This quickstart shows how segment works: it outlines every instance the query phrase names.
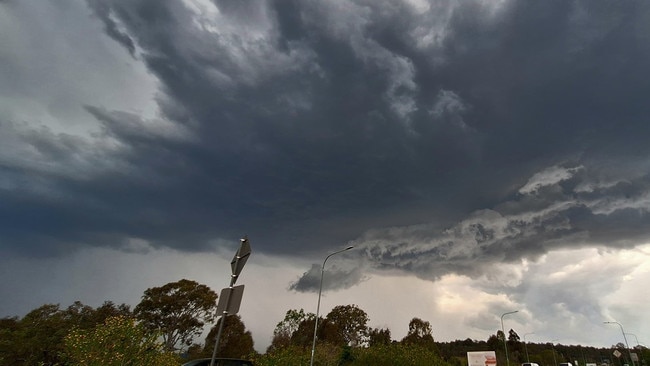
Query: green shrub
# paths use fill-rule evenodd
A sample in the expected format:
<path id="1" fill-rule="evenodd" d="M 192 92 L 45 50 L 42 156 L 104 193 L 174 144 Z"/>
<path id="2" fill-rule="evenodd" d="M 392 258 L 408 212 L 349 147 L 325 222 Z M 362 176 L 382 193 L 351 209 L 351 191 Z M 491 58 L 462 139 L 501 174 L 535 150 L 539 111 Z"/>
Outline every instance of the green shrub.
<path id="1" fill-rule="evenodd" d="M 379 345 L 367 348 L 355 348 L 352 355 L 354 359 L 351 363 L 347 364 L 353 366 L 361 365 L 388 366 L 402 365 L 407 366 L 449 366 L 441 357 L 428 348 L 414 345 L 407 345 L 395 343 L 387 345 Z"/>
<path id="2" fill-rule="evenodd" d="M 148 332 L 131 318 L 123 317 L 114 317 L 106 319 L 105 323 L 90 329 L 73 329 L 64 339 L 63 359 L 67 360 L 66 365 L 77 366 L 138 366 L 142 365 L 173 366 L 178 366 L 179 362 L 175 355 L 164 350 L 163 344 L 158 341 L 158 334 Z"/>

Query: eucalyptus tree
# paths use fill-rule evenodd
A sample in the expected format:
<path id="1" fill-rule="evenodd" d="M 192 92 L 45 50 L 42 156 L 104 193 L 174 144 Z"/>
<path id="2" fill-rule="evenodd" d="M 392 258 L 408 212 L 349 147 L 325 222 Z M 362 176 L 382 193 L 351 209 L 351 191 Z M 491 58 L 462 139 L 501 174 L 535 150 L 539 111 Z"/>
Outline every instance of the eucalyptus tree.
<path id="1" fill-rule="evenodd" d="M 168 350 L 181 350 L 191 345 L 194 338 L 202 332 L 205 324 L 213 321 L 217 305 L 217 294 L 207 286 L 191 280 L 183 279 L 176 282 L 172 282 L 160 287 L 155 287 L 145 290 L 141 301 L 134 309 L 135 316 L 148 330 L 160 332 L 165 346 Z"/>

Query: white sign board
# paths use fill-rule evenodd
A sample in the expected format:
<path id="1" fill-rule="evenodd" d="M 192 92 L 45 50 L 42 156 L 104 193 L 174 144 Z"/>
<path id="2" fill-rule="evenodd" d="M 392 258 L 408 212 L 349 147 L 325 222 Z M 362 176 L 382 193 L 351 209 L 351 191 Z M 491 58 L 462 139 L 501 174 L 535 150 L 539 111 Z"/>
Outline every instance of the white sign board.
<path id="1" fill-rule="evenodd" d="M 468 366 L 496 366 L 497 362 L 496 359 L 496 355 L 494 351 L 477 351 L 473 352 L 467 352 Z"/>

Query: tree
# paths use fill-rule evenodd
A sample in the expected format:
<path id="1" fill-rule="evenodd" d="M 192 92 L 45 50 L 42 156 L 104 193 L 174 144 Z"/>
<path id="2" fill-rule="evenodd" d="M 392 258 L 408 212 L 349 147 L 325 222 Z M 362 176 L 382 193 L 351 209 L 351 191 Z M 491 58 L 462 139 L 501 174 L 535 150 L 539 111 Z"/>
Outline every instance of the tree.
<path id="1" fill-rule="evenodd" d="M 421 319 L 416 317 L 412 319 L 409 323 L 409 330 L 406 337 L 401 341 L 408 343 L 413 343 L 415 344 L 425 342 L 433 342 L 434 340 L 432 334 L 432 328 L 430 323 Z"/>
<path id="2" fill-rule="evenodd" d="M 34 365 L 41 363 L 46 364 L 55 364 L 59 362 L 59 355 L 62 349 L 62 340 L 71 328 L 58 304 L 45 304 L 38 308 L 31 311 L 20 320 L 18 329 L 15 335 L 15 347 L 13 356 L 16 361 L 21 360 L 21 364 Z"/>
<path id="3" fill-rule="evenodd" d="M 510 329 L 508 339 L 509 343 L 513 343 L 521 341 L 520 340 L 520 338 L 516 332 L 512 329 Z"/>
<path id="4" fill-rule="evenodd" d="M 341 305 L 333 308 L 327 316 L 323 325 L 323 340 L 336 344 L 355 346 L 359 346 L 366 341 L 368 329 L 367 324 L 369 319 L 367 313 L 355 305 Z"/>
<path id="5" fill-rule="evenodd" d="M 63 353 L 69 366 L 100 366 L 147 365 L 174 366 L 178 365 L 178 361 L 172 353 L 165 350 L 163 345 L 157 341 L 159 333 L 150 333 L 133 319 L 128 317 L 119 316 L 106 319 L 104 323 L 89 329 L 74 328 L 64 339 L 64 349 Z"/>
<path id="6" fill-rule="evenodd" d="M 104 322 L 107 313 L 118 313 L 130 317 L 130 312 L 125 304 L 117 308 L 111 303 L 107 303 L 96 310 L 77 301 L 64 310 L 57 304 L 45 304 L 31 311 L 21 319 L 15 318 L 4 318 L 0 324 L 0 365 L 27 364 L 58 364 L 62 349 L 63 339 L 73 328 L 88 329 Z"/>
<path id="7" fill-rule="evenodd" d="M 504 331 L 498 330 L 497 331 L 496 335 L 497 339 L 501 342 L 504 342 L 505 340 L 505 336 L 503 332 Z"/>
<path id="8" fill-rule="evenodd" d="M 368 338 L 369 346 L 371 347 L 379 345 L 387 345 L 391 343 L 391 331 L 387 328 L 383 329 L 377 328 L 370 328 L 368 332 Z"/>
<path id="9" fill-rule="evenodd" d="M 96 325 L 94 318 L 95 310 L 91 306 L 85 305 L 79 301 L 75 301 L 72 305 L 68 306 L 68 308 L 62 311 L 62 315 L 64 319 L 68 322 L 71 327 L 76 327 L 87 328 L 92 327 Z"/>
<path id="10" fill-rule="evenodd" d="M 121 304 L 116 306 L 113 302 L 109 301 L 105 301 L 101 306 L 95 309 L 93 316 L 93 320 L 94 324 L 103 324 L 108 318 L 115 317 L 124 317 L 129 318 L 134 316 L 129 306 L 125 304 Z"/>
<path id="11" fill-rule="evenodd" d="M 16 349 L 16 340 L 20 324 L 17 317 L 7 317 L 0 319 L 0 365 L 9 365 L 17 363 L 15 355 Z"/>
<path id="12" fill-rule="evenodd" d="M 499 349 L 500 345 L 500 341 L 499 334 L 497 331 L 497 334 L 494 334 L 490 335 L 486 342 L 487 346 L 488 344 L 488 349 L 492 350 L 496 350 Z"/>
<path id="13" fill-rule="evenodd" d="M 271 344 L 266 352 L 289 346 L 292 342 L 291 341 L 293 336 L 298 330 L 301 324 L 306 320 L 315 318 L 315 314 L 311 313 L 305 313 L 303 309 L 297 310 L 292 309 L 287 311 L 283 320 L 277 324 L 273 334 L 273 338 Z"/>
<path id="14" fill-rule="evenodd" d="M 255 352 L 251 332 L 246 330 L 245 326 L 239 315 L 232 315 L 224 317 L 226 318 L 219 344 L 218 353 L 219 357 L 242 358 L 246 358 Z M 223 315 L 211 329 L 206 338 L 203 354 L 206 356 L 211 356 L 213 352 L 217 334 L 220 324 L 224 319 Z"/>
<path id="15" fill-rule="evenodd" d="M 520 356 L 522 351 L 522 346 L 519 335 L 511 328 L 508 333 L 508 351 L 512 356 L 514 361 L 520 360 Z"/>
<path id="16" fill-rule="evenodd" d="M 192 344 L 193 338 L 201 333 L 205 323 L 213 321 L 217 303 L 217 294 L 208 287 L 191 280 L 183 279 L 176 282 L 169 283 L 161 287 L 150 288 L 145 291 L 141 301 L 134 309 L 135 316 L 147 329 L 160 332 L 165 346 L 169 350 L 182 349 Z"/>
<path id="17" fill-rule="evenodd" d="M 300 323 L 297 330 L 292 333 L 291 337 L 291 344 L 296 346 L 305 347 L 311 347 L 312 343 L 315 324 L 315 313 L 312 317 L 308 317 L 302 321 Z M 323 324 L 323 319 L 319 316 L 319 324 Z M 322 327 L 319 326 L 319 327 L 322 334 Z"/>
<path id="18" fill-rule="evenodd" d="M 430 323 L 421 319 L 416 317 L 412 319 L 409 323 L 409 330 L 406 336 L 400 341 L 404 344 L 411 345 L 415 345 L 419 346 L 424 347 L 432 351 L 437 351 L 432 334 L 432 328 Z"/>

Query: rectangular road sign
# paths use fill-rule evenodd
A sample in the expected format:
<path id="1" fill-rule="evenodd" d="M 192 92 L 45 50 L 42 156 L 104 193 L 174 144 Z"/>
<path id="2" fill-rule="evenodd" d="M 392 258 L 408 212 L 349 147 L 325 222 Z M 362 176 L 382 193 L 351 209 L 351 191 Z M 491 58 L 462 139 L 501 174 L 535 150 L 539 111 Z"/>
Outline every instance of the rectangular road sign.
<path id="1" fill-rule="evenodd" d="M 470 351 L 472 352 L 467 352 L 468 366 L 496 366 L 496 355 L 495 351 Z"/>
<path id="2" fill-rule="evenodd" d="M 217 309 L 217 315 L 222 315 L 225 311 L 229 315 L 238 313 L 242 299 L 244 290 L 244 285 L 238 285 L 240 286 L 229 287 L 222 289 L 219 298 Z"/>

